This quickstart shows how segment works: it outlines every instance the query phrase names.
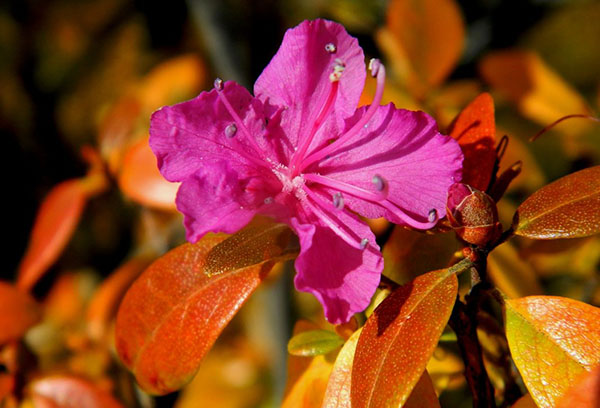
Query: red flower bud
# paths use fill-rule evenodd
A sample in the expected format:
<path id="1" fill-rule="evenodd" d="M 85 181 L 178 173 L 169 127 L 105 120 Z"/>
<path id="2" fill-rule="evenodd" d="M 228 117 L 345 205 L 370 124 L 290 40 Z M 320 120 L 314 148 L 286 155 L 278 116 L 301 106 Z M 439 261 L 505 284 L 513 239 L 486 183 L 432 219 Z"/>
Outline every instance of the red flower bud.
<path id="1" fill-rule="evenodd" d="M 498 220 L 498 214 L 495 202 L 490 196 L 468 185 L 460 183 L 455 183 L 450 188 L 448 193 L 447 210 L 448 218 L 457 235 L 465 241 L 471 244 L 482 246 L 498 238 L 502 231 L 502 227 Z"/>

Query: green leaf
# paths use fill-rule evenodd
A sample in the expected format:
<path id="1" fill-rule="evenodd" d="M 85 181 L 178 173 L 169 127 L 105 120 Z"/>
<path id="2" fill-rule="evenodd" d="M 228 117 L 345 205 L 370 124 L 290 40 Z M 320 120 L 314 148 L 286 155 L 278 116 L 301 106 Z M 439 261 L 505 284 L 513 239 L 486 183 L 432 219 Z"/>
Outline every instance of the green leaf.
<path id="1" fill-rule="evenodd" d="M 288 352 L 293 355 L 298 356 L 313 356 L 326 354 L 338 348 L 344 344 L 344 340 L 335 333 L 327 330 L 309 330 L 292 337 L 288 343 Z"/>

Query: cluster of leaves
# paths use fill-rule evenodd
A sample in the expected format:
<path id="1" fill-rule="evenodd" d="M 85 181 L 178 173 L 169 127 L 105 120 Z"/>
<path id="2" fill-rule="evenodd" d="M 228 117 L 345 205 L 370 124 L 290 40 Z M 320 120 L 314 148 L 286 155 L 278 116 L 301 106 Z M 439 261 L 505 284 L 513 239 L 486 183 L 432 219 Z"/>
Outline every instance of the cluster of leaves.
<path id="1" fill-rule="evenodd" d="M 480 80 L 446 81 L 464 49 L 465 28 L 457 5 L 452 0 L 423 1 L 393 0 L 386 9 L 387 23 L 373 37 L 394 71 L 383 99 L 403 107 L 428 110 L 461 146 L 465 155 L 463 182 L 470 193 L 449 209 L 449 218 L 428 234 L 387 225 L 382 219 L 369 221 L 383 244 L 385 267 L 383 280 L 370 308 L 347 324 L 333 327 L 322 320 L 322 312 L 309 300 L 299 299 L 301 314 L 311 320 L 298 320 L 288 344 L 288 376 L 282 405 L 286 407 L 377 407 L 381 406 L 436 407 L 465 398 L 468 388 L 474 406 L 553 407 L 596 407 L 600 396 L 600 308 L 599 264 L 600 260 L 600 151 L 595 124 L 576 119 L 562 123 L 530 148 L 518 137 L 534 135 L 536 128 L 522 117 L 544 126 L 566 115 L 594 115 L 586 100 L 535 52 L 511 50 L 491 53 L 479 62 L 480 74 L 495 96 L 482 92 Z M 0 282 L 0 401 L 8 407 L 29 403 L 42 407 L 147 405 L 147 398 L 126 373 L 130 369 L 141 389 L 151 394 L 166 394 L 185 387 L 177 406 L 236 406 L 258 404 L 268 386 L 256 379 L 270 366 L 264 356 L 275 351 L 248 340 L 252 325 L 264 330 L 264 315 L 247 322 L 245 330 L 223 331 L 253 293 L 280 278 L 281 263 L 297 255 L 297 243 L 287 227 L 259 218 L 235 235 L 208 235 L 196 244 L 184 244 L 163 254 L 181 230 L 173 202 L 176 186 L 162 180 L 147 144 L 147 119 L 154 108 L 195 95 L 205 80 L 204 63 L 189 55 L 168 61 L 141 78 L 130 79 L 101 117 L 96 145 L 81 150 L 90 167 L 86 176 L 61 183 L 49 192 L 39 209 L 28 248 L 20 264 L 15 283 Z M 31 295 L 36 284 L 62 254 L 84 213 L 84 206 L 109 190 L 117 190 L 141 207 L 134 252 L 100 285 L 89 273 L 62 273 L 41 301 Z M 75 97 L 64 101 L 64 131 L 76 133 L 80 122 Z M 567 166 L 583 158 L 588 167 L 564 176 Z M 375 84 L 367 83 L 363 103 L 369 102 Z M 335 8 L 340 19 L 357 20 Z M 76 54 L 83 45 L 64 48 Z M 557 172 L 549 164 L 562 159 Z M 598 6 L 588 6 L 589 13 L 598 13 Z M 496 114 L 493 99 L 502 103 Z M 496 129 L 501 118 L 506 131 Z M 217 379 L 228 375 L 230 384 Z"/>

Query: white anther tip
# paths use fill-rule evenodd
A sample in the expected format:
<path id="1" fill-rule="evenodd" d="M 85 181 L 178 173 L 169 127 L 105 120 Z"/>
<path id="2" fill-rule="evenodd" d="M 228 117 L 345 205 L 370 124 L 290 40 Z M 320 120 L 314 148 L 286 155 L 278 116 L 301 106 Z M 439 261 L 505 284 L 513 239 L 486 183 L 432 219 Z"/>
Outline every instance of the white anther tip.
<path id="1" fill-rule="evenodd" d="M 222 91 L 224 87 L 224 83 L 222 79 L 220 78 L 216 78 L 214 81 L 214 88 L 218 91 Z"/>
<path id="2" fill-rule="evenodd" d="M 372 58 L 369 63 L 369 65 L 368 67 L 370 71 L 372 76 L 375 77 L 377 76 L 381 63 L 379 59 L 373 58 Z"/>
<path id="3" fill-rule="evenodd" d="M 336 53 L 337 49 L 336 45 L 332 43 L 329 43 L 325 45 L 325 50 L 329 53 L 334 54 L 332 53 Z"/>
<path id="4" fill-rule="evenodd" d="M 431 209 L 428 214 L 428 221 L 432 223 L 438 220 L 438 214 L 436 209 Z"/>
<path id="5" fill-rule="evenodd" d="M 361 249 L 365 249 L 367 246 L 369 242 L 370 241 L 366 238 L 363 238 L 360 243 L 360 247 Z"/>

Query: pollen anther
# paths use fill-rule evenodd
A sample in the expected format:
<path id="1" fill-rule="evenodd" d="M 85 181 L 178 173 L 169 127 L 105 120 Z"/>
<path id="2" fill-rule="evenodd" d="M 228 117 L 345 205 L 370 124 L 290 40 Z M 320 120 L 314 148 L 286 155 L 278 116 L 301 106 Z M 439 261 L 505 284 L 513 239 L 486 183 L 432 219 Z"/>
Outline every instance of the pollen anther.
<path id="1" fill-rule="evenodd" d="M 337 49 L 336 45 L 332 43 L 327 43 L 325 46 L 325 50 L 330 53 L 336 53 Z"/>

